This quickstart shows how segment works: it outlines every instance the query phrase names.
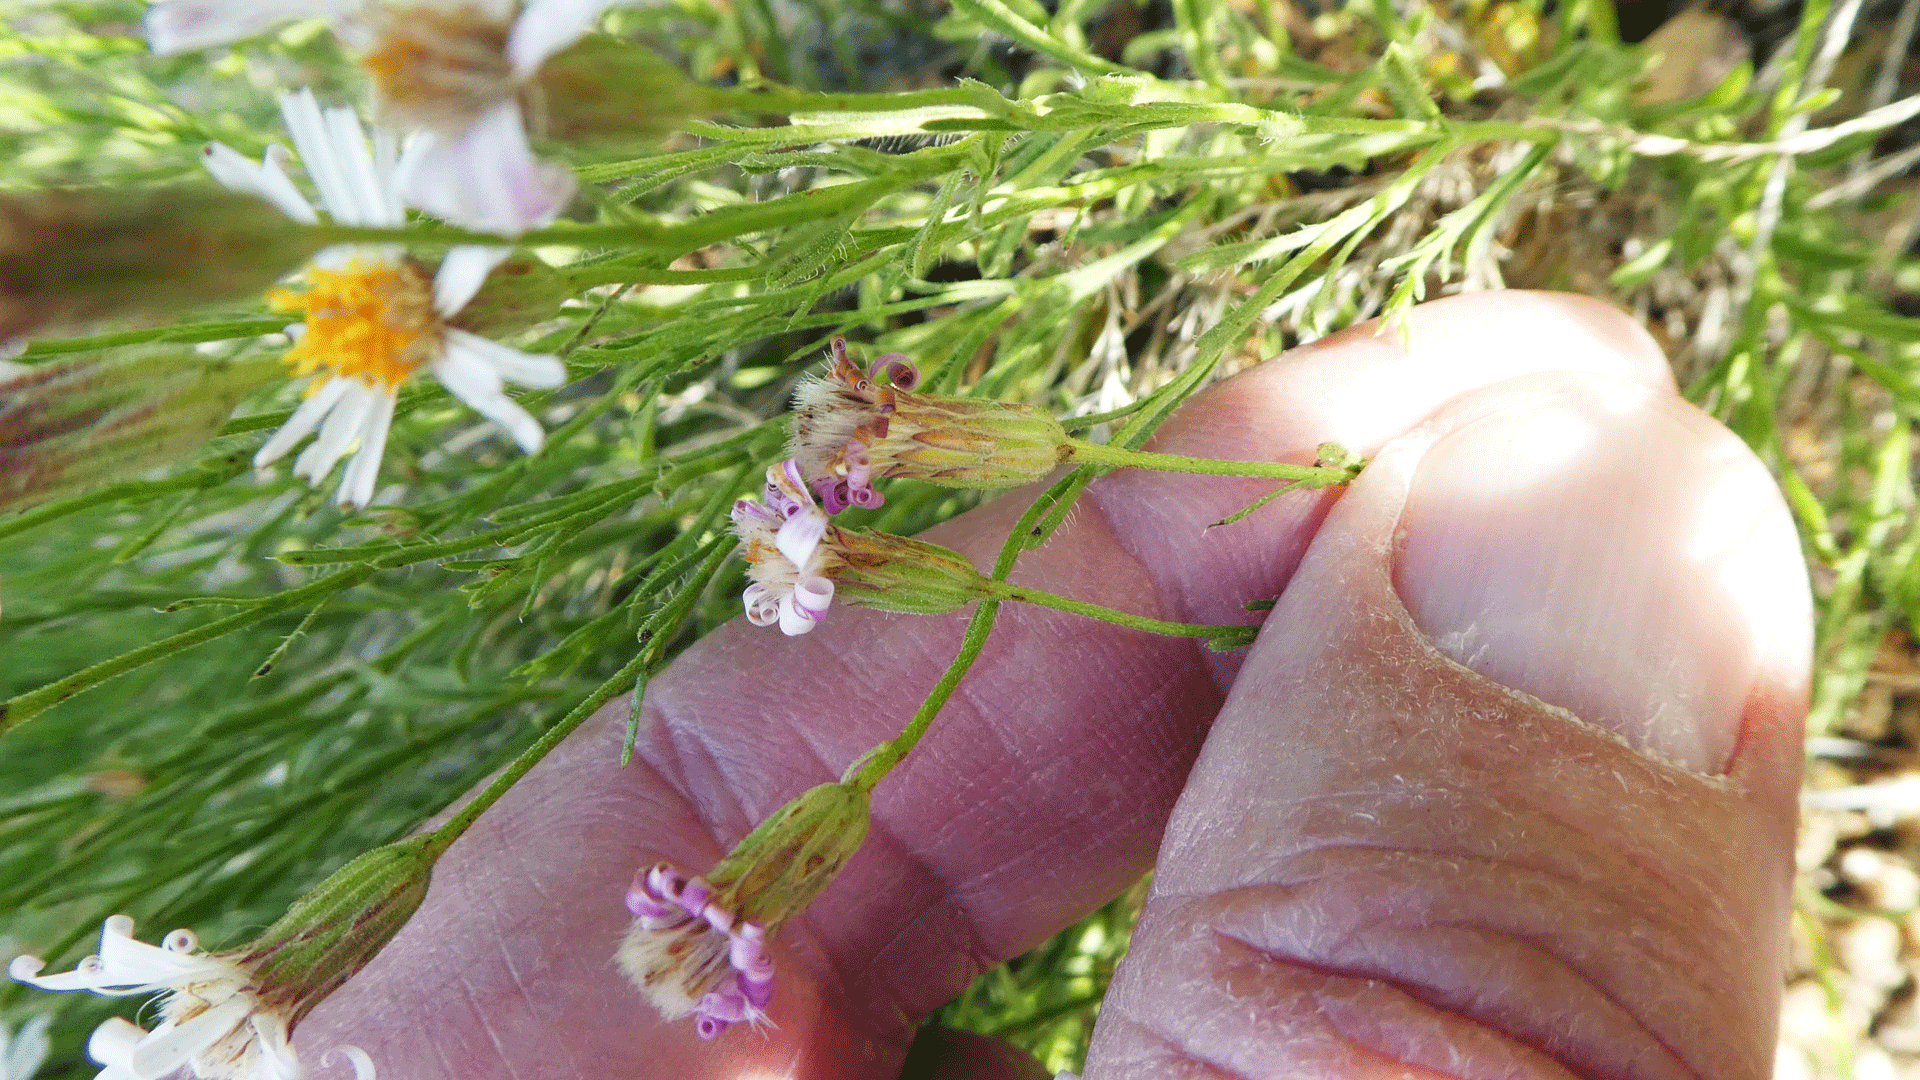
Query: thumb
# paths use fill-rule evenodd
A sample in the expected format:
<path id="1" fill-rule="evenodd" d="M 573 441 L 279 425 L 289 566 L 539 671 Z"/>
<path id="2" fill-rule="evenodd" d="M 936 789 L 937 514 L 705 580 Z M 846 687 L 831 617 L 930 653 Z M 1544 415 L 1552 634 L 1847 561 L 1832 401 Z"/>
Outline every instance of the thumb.
<path id="1" fill-rule="evenodd" d="M 1736 438 L 1666 390 L 1564 371 L 1515 379 L 1456 401 L 1383 451 L 1331 513 L 1241 671 L 1175 812 L 1134 947 L 1109 994 L 1089 1059 L 1088 1080 L 1128 1077 L 1765 1077 L 1770 1070 L 1784 946 L 1811 620 L 1807 586 L 1790 519 L 1765 470 Z"/>

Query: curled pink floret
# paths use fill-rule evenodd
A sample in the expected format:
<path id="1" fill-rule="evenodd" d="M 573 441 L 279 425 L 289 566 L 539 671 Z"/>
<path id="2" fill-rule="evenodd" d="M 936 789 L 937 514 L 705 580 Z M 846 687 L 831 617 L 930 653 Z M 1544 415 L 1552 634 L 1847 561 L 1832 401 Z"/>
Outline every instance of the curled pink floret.
<path id="1" fill-rule="evenodd" d="M 695 1007 L 699 1036 L 710 1041 L 733 1023 L 769 1023 L 765 1010 L 771 1001 L 774 966 L 765 949 L 765 926 L 741 918 L 712 899 L 714 890 L 704 879 L 683 875 L 665 863 L 636 872 L 626 894 L 626 907 L 649 930 L 674 930 L 698 921 L 727 938 L 726 953 L 731 972 L 700 998 Z"/>
<path id="2" fill-rule="evenodd" d="M 912 391 L 918 384 L 920 373 L 918 368 L 905 353 L 894 352 L 882 355 L 875 360 L 869 370 L 870 378 L 878 381 L 883 378 L 896 389 Z"/>

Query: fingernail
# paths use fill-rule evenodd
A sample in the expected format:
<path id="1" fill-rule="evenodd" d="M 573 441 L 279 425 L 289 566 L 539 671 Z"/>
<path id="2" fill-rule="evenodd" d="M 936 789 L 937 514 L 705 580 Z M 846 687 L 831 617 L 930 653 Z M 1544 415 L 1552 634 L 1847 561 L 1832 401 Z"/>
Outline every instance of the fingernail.
<path id="1" fill-rule="evenodd" d="M 1401 521 L 1394 583 L 1415 622 L 1441 652 L 1468 668 L 1609 730 L 1645 751 L 1701 773 L 1724 772 L 1738 743 L 1746 705 L 1762 666 L 1805 639 L 1809 622 L 1804 576 L 1780 570 L 1800 567 L 1796 535 L 1776 487 L 1763 466 L 1736 437 L 1678 398 L 1618 379 L 1559 376 L 1504 385 L 1455 407 L 1453 430 L 1438 437 L 1417 466 Z"/>

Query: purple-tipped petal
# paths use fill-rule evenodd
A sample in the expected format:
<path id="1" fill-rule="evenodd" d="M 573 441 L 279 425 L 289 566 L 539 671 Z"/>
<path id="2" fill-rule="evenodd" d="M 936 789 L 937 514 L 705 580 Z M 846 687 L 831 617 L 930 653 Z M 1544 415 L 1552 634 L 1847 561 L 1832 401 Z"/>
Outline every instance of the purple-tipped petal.
<path id="1" fill-rule="evenodd" d="M 834 594 L 834 583 L 825 577 L 812 577 L 800 581 L 796 584 L 792 599 L 793 610 L 800 616 L 814 622 L 824 619 Z"/>
<path id="2" fill-rule="evenodd" d="M 903 353 L 894 352 L 885 354 L 875 360 L 870 371 L 870 376 L 877 381 L 883 378 L 896 389 L 911 391 L 918 384 L 920 375 L 918 367 Z"/>
<path id="3" fill-rule="evenodd" d="M 724 985 L 702 998 L 697 1007 L 703 1016 L 729 1024 L 744 1021 L 749 1013 L 747 1001 L 737 988 Z"/>
<path id="4" fill-rule="evenodd" d="M 711 888 L 700 878 L 682 881 L 677 895 L 671 898 L 690 916 L 699 919 L 711 895 Z"/>
<path id="5" fill-rule="evenodd" d="M 741 991 L 750 1009 L 749 1018 L 765 1011 L 770 1004 L 772 995 L 772 979 L 770 975 L 764 980 L 750 980 L 743 974 L 739 979 Z"/>
<path id="6" fill-rule="evenodd" d="M 818 618 L 803 613 L 795 606 L 790 596 L 781 601 L 779 626 L 782 633 L 788 636 L 800 636 L 811 632 L 819 622 Z"/>
<path id="7" fill-rule="evenodd" d="M 626 893 L 625 902 L 630 913 L 639 918 L 652 920 L 673 917 L 679 914 L 678 909 L 653 891 L 649 884 L 647 871 L 637 871 Z"/>
<path id="8" fill-rule="evenodd" d="M 777 526 L 782 517 L 762 503 L 747 499 L 741 499 L 736 501 L 730 513 L 731 518 L 736 526 L 744 527 L 749 521 L 762 524 Z"/>
<path id="9" fill-rule="evenodd" d="M 882 506 L 885 501 L 884 495 L 876 489 L 870 486 L 854 487 L 848 484 L 848 500 L 851 504 L 867 509 L 873 509 Z"/>
<path id="10" fill-rule="evenodd" d="M 788 459 L 779 465 L 768 467 L 764 502 L 784 517 L 790 517 L 813 505 L 812 501 L 796 460 Z"/>
<path id="11" fill-rule="evenodd" d="M 788 518 L 775 533 L 775 548 L 799 571 L 804 573 L 816 550 L 825 536 L 829 524 L 827 515 L 818 508 L 810 505 Z"/>
<path id="12" fill-rule="evenodd" d="M 758 584 L 748 585 L 743 594 L 745 614 L 751 624 L 757 626 L 768 626 L 778 622 L 780 618 L 780 605 L 779 598 Z"/>
<path id="13" fill-rule="evenodd" d="M 824 510 L 828 515 L 834 515 L 844 510 L 851 504 L 848 485 L 844 481 L 825 479 L 819 482 L 820 499 Z"/>

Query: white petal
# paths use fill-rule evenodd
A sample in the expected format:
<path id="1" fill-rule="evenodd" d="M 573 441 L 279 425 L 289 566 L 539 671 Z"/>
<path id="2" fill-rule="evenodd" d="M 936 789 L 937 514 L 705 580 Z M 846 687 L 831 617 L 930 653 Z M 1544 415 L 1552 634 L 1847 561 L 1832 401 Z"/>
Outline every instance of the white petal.
<path id="1" fill-rule="evenodd" d="M 786 520 L 776 532 L 775 548 L 799 570 L 803 571 L 824 536 L 828 522 L 827 516 L 819 507 L 807 506 Z"/>
<path id="2" fill-rule="evenodd" d="M 147 1034 L 145 1030 L 119 1016 L 103 1021 L 90 1035 L 87 1046 L 88 1056 L 96 1063 L 106 1067 L 106 1071 L 99 1074 L 99 1078 L 130 1078 L 134 1076 L 131 1062 L 134 1049 Z"/>
<path id="3" fill-rule="evenodd" d="M 295 476 L 317 484 L 328 475 L 356 438 L 378 400 L 387 396 L 352 379 L 339 379 L 348 386 L 337 406 L 329 412 L 317 438 L 296 459 L 293 471 Z"/>
<path id="4" fill-rule="evenodd" d="M 743 604 L 746 616 L 753 626 L 766 626 L 777 622 L 779 617 L 779 598 L 770 593 L 765 587 L 756 583 L 748 585 L 742 596 Z"/>
<path id="5" fill-rule="evenodd" d="M 793 606 L 798 613 L 817 621 L 824 618 L 835 592 L 835 586 L 831 580 L 821 576 L 806 577 L 797 582 L 793 596 Z"/>
<path id="6" fill-rule="evenodd" d="M 350 224 L 383 227 L 395 227 L 404 224 L 404 216 L 398 210 L 397 200 L 392 194 L 390 177 L 379 177 L 365 131 L 357 114 L 350 108 L 332 107 L 324 110 L 323 115 L 333 150 L 354 205 L 354 218 L 336 218 Z"/>
<path id="7" fill-rule="evenodd" d="M 482 286 L 490 273 L 512 253 L 511 246 L 462 245 L 451 248 L 441 262 L 434 279 L 434 303 L 436 311 L 444 317 L 451 317 L 465 307 Z"/>
<path id="8" fill-rule="evenodd" d="M 285 172 L 291 153 L 282 145 L 275 143 L 266 148 L 260 169 L 261 194 L 296 220 L 309 225 L 318 221 L 316 212 Z M 291 208 L 296 205 L 301 209 L 296 213 Z"/>
<path id="9" fill-rule="evenodd" d="M 795 602 L 795 598 L 790 596 L 782 599 L 780 606 L 780 630 L 788 636 L 797 636 L 809 633 L 817 624 L 820 618 L 804 613 Z M 824 611 L 826 601 L 830 601 L 832 593 L 831 583 L 827 583 L 826 598 L 819 602 L 819 609 Z"/>
<path id="10" fill-rule="evenodd" d="M 256 453 L 253 463 L 256 468 L 262 468 L 281 458 L 290 449 L 314 430 L 347 390 L 350 380 L 333 377 L 298 406 L 288 420 Z"/>
<path id="11" fill-rule="evenodd" d="M 131 1058 L 132 1071 L 139 1076 L 164 1077 L 219 1041 L 243 1023 L 259 1002 L 249 994 L 240 994 L 218 1003 L 183 1023 L 161 1025 L 135 1045 Z"/>
<path id="12" fill-rule="evenodd" d="M 376 394 L 376 399 L 360 433 L 360 449 L 347 467 L 336 501 L 342 509 L 359 509 L 369 504 L 375 492 L 379 472 L 394 413 L 396 399 L 390 395 Z"/>
<path id="13" fill-rule="evenodd" d="M 397 222 L 405 222 L 405 211 L 397 186 L 398 143 L 395 134 L 387 129 L 376 126 L 373 130 L 374 166 L 377 175 L 380 179 L 383 195 L 387 203 L 386 215 Z"/>
<path id="14" fill-rule="evenodd" d="M 231 190 L 262 197 L 293 219 L 304 224 L 315 224 L 318 219 L 312 208 L 275 164 L 271 156 L 263 163 L 257 164 L 223 143 L 208 143 L 201 151 L 201 163 L 219 183 Z"/>
<path id="15" fill-rule="evenodd" d="M 524 452 L 535 453 L 544 445 L 544 432 L 538 421 L 503 393 L 500 377 L 494 369 L 461 350 L 450 348 L 446 357 L 433 365 L 434 373 L 448 390 L 483 416 L 499 425 L 509 433 Z"/>
<path id="16" fill-rule="evenodd" d="M 93 972 L 81 968 L 74 971 L 49 975 L 39 975 L 47 963 L 42 959 L 27 955 L 16 956 L 9 964 L 8 974 L 11 979 L 51 992 L 61 992 L 93 989 L 97 981 Z"/>
<path id="17" fill-rule="evenodd" d="M 357 224 L 357 200 L 342 164 L 339 160 L 326 120 L 311 90 L 304 88 L 298 91 L 283 94 L 280 99 L 284 121 L 305 169 L 318 191 L 322 206 L 335 222 Z"/>
<path id="18" fill-rule="evenodd" d="M 227 964 L 204 956 L 178 952 L 136 940 L 111 934 L 103 934 L 99 956 L 102 964 L 99 976 L 102 988 L 150 989 L 225 978 L 232 970 Z"/>
<path id="19" fill-rule="evenodd" d="M 444 356 L 431 365 L 431 370 L 443 385 L 460 400 L 471 405 L 476 398 L 487 398 L 501 395 L 505 385 L 496 369 L 451 340 Z"/>
<path id="20" fill-rule="evenodd" d="M 344 1045 L 328 1050 L 321 1058 L 321 1065 L 329 1065 L 333 1056 L 337 1053 L 347 1058 L 355 1073 L 355 1080 L 376 1080 L 376 1072 L 371 1057 L 358 1046 Z"/>
<path id="21" fill-rule="evenodd" d="M 549 58 L 572 44 L 597 26 L 600 16 L 613 0 L 529 0 L 511 32 L 505 49 L 516 81 L 528 78 Z"/>
<path id="22" fill-rule="evenodd" d="M 350 0 L 168 0 L 150 7 L 145 18 L 146 33 L 153 51 L 158 54 L 171 54 L 225 43 L 251 36 L 279 22 L 294 18 L 335 15 L 352 7 Z"/>
<path id="23" fill-rule="evenodd" d="M 556 357 L 545 354 L 529 354 L 457 328 L 448 328 L 448 352 L 465 351 L 484 362 L 508 382 L 537 389 L 551 389 L 564 385 L 567 379 L 565 364 Z"/>
<path id="24" fill-rule="evenodd" d="M 284 1017 L 278 1014 L 256 1010 L 247 1020 L 254 1033 L 258 1053 L 253 1080 L 301 1080 L 304 1074 L 297 1056 L 289 1041 L 287 1024 Z"/>
<path id="25" fill-rule="evenodd" d="M 450 136 L 430 131 L 417 134 L 403 149 L 397 179 L 403 200 L 459 226 L 511 236 L 550 223 L 570 200 L 576 184 L 571 171 L 561 166 L 544 164 L 532 155 L 518 106 L 509 99 L 490 110 L 464 132 Z"/>

